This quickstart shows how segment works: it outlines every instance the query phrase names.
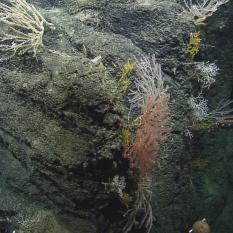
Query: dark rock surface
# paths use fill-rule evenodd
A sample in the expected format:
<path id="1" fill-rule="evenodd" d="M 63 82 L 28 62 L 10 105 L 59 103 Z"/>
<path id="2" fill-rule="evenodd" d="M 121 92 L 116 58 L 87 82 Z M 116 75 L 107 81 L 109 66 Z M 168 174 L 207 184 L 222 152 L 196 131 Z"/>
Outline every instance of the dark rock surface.
<path id="1" fill-rule="evenodd" d="M 124 64 L 128 61 L 145 54 L 155 54 L 166 75 L 171 95 L 172 123 L 172 131 L 168 141 L 162 148 L 163 157 L 160 163 L 160 172 L 155 174 L 153 188 L 153 207 L 156 220 L 152 232 L 165 233 L 180 233 L 187 232 L 194 221 L 201 217 L 206 217 L 217 233 L 232 233 L 231 218 L 233 209 L 232 200 L 232 131 L 227 128 L 215 133 L 200 135 L 200 142 L 190 142 L 183 134 L 190 124 L 190 111 L 187 100 L 192 94 L 192 79 L 186 75 L 192 71 L 192 66 L 186 65 L 189 61 L 186 51 L 189 36 L 196 28 L 183 12 L 183 7 L 174 0 L 147 0 L 109 1 L 105 0 L 59 1 L 60 0 L 38 2 L 41 11 L 57 28 L 53 31 L 47 32 L 44 37 L 44 47 L 35 59 L 26 55 L 3 62 L 0 69 L 0 147 L 1 202 L 5 204 L 5 209 L 16 209 L 26 214 L 31 208 L 42 214 L 41 223 L 31 232 L 100 233 L 120 232 L 121 229 L 114 226 L 114 217 L 118 222 L 117 204 L 105 193 L 103 183 L 116 174 L 126 175 L 127 169 L 127 162 L 121 159 L 121 129 L 127 115 L 126 101 L 117 87 L 116 73 L 112 64 Z M 203 28 L 204 41 L 215 41 L 217 49 L 201 48 L 200 55 L 196 58 L 200 60 L 206 59 L 216 61 L 220 68 L 226 70 L 223 76 L 230 82 L 221 81 L 216 83 L 216 88 L 210 90 L 209 97 L 219 98 L 230 92 L 229 87 L 233 81 L 229 79 L 231 63 L 225 66 L 225 60 L 231 61 L 233 43 L 224 44 L 225 38 L 231 38 L 229 32 L 232 27 L 232 3 L 219 12 L 224 25 L 222 32 L 210 19 L 207 33 Z M 197 171 L 192 166 L 196 153 L 210 160 L 211 165 Z M 91 60 L 100 55 L 102 60 L 96 65 Z M 47 218 L 52 219 L 47 231 L 42 227 L 48 223 Z M 213 19 L 219 23 L 218 15 Z M 223 36 L 215 35 L 215 30 Z"/>

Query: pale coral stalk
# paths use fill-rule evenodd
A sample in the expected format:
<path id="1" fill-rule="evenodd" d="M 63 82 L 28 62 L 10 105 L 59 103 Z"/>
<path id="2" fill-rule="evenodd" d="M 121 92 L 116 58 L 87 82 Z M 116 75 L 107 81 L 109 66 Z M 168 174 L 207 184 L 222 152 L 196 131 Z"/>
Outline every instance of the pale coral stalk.
<path id="1" fill-rule="evenodd" d="M 25 0 L 8 0 L 8 4 L 0 3 L 0 22 L 2 25 L 0 32 L 0 50 L 6 54 L 13 56 L 17 53 L 20 54 L 24 54 L 27 52 L 33 53 L 33 56 L 36 56 L 39 47 L 44 45 L 42 40 L 44 33 L 45 29 L 45 25 L 52 27 L 52 24 L 46 21 L 42 15 L 39 12 L 32 4 L 28 4 Z"/>

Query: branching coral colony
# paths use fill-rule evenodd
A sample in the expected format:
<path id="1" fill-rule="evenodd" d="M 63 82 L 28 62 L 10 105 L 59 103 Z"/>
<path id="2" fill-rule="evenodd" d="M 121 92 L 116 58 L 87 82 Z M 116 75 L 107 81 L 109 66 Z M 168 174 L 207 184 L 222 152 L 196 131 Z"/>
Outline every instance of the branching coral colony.
<path id="1" fill-rule="evenodd" d="M 51 29 L 55 27 L 50 23 L 46 21 L 40 13 L 36 9 L 33 5 L 29 4 L 24 0 L 6 0 L 6 3 L 0 3 L 0 22 L 1 26 L 0 31 L 0 48 L 1 56 L 0 61 L 8 59 L 12 57 L 17 53 L 20 55 L 27 53 L 32 53 L 35 57 L 39 47 L 43 46 L 42 38 L 45 30 L 45 26 L 47 26 Z"/>
<path id="2" fill-rule="evenodd" d="M 152 180 L 151 171 L 157 164 L 157 159 L 161 143 L 166 140 L 166 134 L 171 130 L 167 126 L 170 119 L 170 113 L 168 104 L 170 96 L 167 88 L 164 83 L 164 78 L 160 64 L 157 63 L 154 55 L 150 56 L 143 56 L 140 60 L 136 60 L 136 76 L 134 82 L 134 88 L 130 90 L 129 97 L 129 101 L 131 105 L 130 110 L 140 112 L 139 116 L 136 119 L 136 129 L 134 137 L 131 144 L 125 144 L 124 156 L 129 159 L 131 171 L 135 174 L 137 174 L 138 186 L 134 198 L 134 203 L 125 214 L 125 224 L 123 232 L 126 233 L 135 228 L 142 228 L 149 233 L 152 226 L 153 216 L 151 205 L 152 189 L 151 191 Z"/>
<path id="3" fill-rule="evenodd" d="M 136 229 L 143 229 L 143 232 L 149 233 L 151 229 L 153 221 L 153 214 L 151 205 L 152 191 L 152 169 L 158 165 L 159 152 L 161 143 L 165 141 L 170 130 L 168 126 L 170 120 L 169 101 L 170 95 L 164 81 L 164 76 L 161 70 L 160 64 L 158 64 L 154 55 L 150 56 L 144 56 L 140 59 L 136 59 L 136 76 L 132 85 L 133 87 L 129 92 L 129 98 L 130 108 L 129 115 L 134 124 L 122 130 L 122 139 L 124 146 L 124 157 L 129 160 L 131 172 L 135 177 L 137 181 L 137 188 L 135 193 L 131 195 L 126 193 L 127 185 L 125 178 L 116 174 L 110 183 L 102 183 L 109 192 L 116 192 L 123 203 L 127 206 L 127 210 L 124 215 L 126 221 L 122 232 L 127 233 Z M 33 5 L 29 4 L 24 0 L 5 0 L 4 3 L 0 3 L 0 50 L 1 54 L 0 61 L 8 59 L 18 54 L 31 53 L 34 57 L 37 54 L 39 47 L 43 46 L 43 38 L 45 27 L 53 28 L 52 24 L 46 21 Z M 214 111 L 209 111 L 206 99 L 202 96 L 204 89 L 208 89 L 215 81 L 214 76 L 217 74 L 218 68 L 214 63 L 204 63 L 196 64 L 196 69 L 199 73 L 198 82 L 201 83 L 201 93 L 196 97 L 190 98 L 189 103 L 194 117 L 199 122 L 198 125 L 210 128 L 208 123 L 201 124 L 200 123 L 206 120 L 217 121 L 224 123 L 228 122 L 233 124 L 233 116 L 226 116 L 233 110 L 228 108 L 232 101 L 221 101 Z M 184 2 L 189 14 L 193 17 L 194 24 L 199 26 L 204 24 L 205 19 L 210 16 L 217 10 L 219 6 L 228 2 L 228 0 L 185 0 Z M 134 64 L 129 62 L 121 70 L 122 73 L 119 82 L 119 86 L 124 93 L 127 90 L 129 85 L 129 75 L 134 68 Z M 201 41 L 200 32 L 191 34 L 187 52 L 193 59 L 199 51 Z M 187 128 L 186 132 L 189 137 L 192 138 L 191 132 Z M 138 113 L 137 117 L 133 116 L 133 112 Z"/>
<path id="4" fill-rule="evenodd" d="M 208 101 L 203 95 L 206 89 L 209 89 L 212 84 L 215 83 L 215 77 L 218 73 L 219 69 L 216 64 L 207 62 L 191 62 L 187 64 L 194 64 L 195 71 L 193 73 L 197 80 L 201 85 L 200 91 L 196 97 L 191 97 L 188 102 L 192 110 L 193 116 L 194 127 L 196 130 L 198 125 L 203 125 L 203 122 L 214 125 L 214 124 L 218 125 L 221 120 L 227 117 L 227 122 L 231 122 L 228 116 L 233 110 L 233 109 L 229 108 L 233 101 L 229 100 L 223 100 L 219 102 L 215 109 L 211 111 L 208 106 Z M 228 2 L 230 0 L 196 0 L 194 4 L 192 0 L 184 0 L 185 5 L 189 12 L 193 17 L 194 22 L 196 26 L 202 26 L 205 19 L 213 14 L 218 8 L 220 6 Z M 193 60 L 195 56 L 199 51 L 201 39 L 200 36 L 200 32 L 196 33 L 191 34 L 187 50 Z"/>
<path id="5" fill-rule="evenodd" d="M 194 1 L 190 0 L 184 0 L 184 3 L 187 9 L 192 16 L 195 25 L 202 25 L 206 19 L 206 18 L 210 16 L 216 11 L 217 11 L 218 7 L 228 2 L 230 0 L 198 0 Z"/>
<path id="6" fill-rule="evenodd" d="M 164 77 L 162 73 L 160 64 L 157 63 L 154 55 L 152 56 L 145 56 L 138 60 L 136 58 L 136 77 L 134 80 L 134 88 L 129 91 L 129 95 L 130 111 L 129 116 L 133 113 L 141 113 L 134 121 L 136 125 L 136 130 L 124 129 L 123 133 L 124 143 L 124 157 L 128 158 L 130 163 L 130 168 L 132 172 L 137 178 L 138 187 L 133 197 L 133 203 L 124 215 L 126 222 L 123 229 L 124 233 L 130 232 L 136 228 L 143 228 L 144 232 L 150 233 L 153 221 L 153 214 L 151 206 L 152 190 L 152 180 L 151 171 L 157 164 L 159 156 L 159 151 L 161 143 L 165 141 L 170 130 L 168 126 L 170 118 L 170 113 L 168 104 L 170 96 L 167 88 L 164 83 Z M 189 102 L 193 115 L 197 122 L 205 122 L 206 120 L 217 121 L 220 119 L 230 122 L 232 118 L 229 119 L 225 117 L 233 110 L 228 108 L 233 101 L 221 101 L 214 111 L 209 111 L 207 101 L 202 95 L 204 90 L 209 88 L 215 81 L 215 77 L 219 69 L 214 63 L 204 62 L 191 62 L 196 70 L 197 80 L 201 85 L 201 93 L 195 98 L 190 98 Z M 207 17 L 212 15 L 217 9 L 221 5 L 227 2 L 227 0 L 205 0 L 197 1 L 195 5 L 190 1 L 185 1 L 186 6 L 193 17 L 195 25 L 202 25 Z M 193 60 L 195 56 L 199 51 L 200 44 L 201 40 L 199 32 L 191 35 L 187 51 L 191 56 Z M 190 134 L 190 139 L 193 137 L 192 132 L 187 130 Z"/>

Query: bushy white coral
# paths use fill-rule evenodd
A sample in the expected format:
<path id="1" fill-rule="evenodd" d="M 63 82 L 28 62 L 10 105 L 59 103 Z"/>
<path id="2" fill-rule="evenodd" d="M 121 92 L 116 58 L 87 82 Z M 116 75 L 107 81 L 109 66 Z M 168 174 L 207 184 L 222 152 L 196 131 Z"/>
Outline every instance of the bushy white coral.
<path id="1" fill-rule="evenodd" d="M 102 182 L 103 185 L 104 183 L 105 189 L 106 190 L 108 191 L 106 192 L 114 192 L 118 194 L 122 199 L 123 195 L 123 190 L 124 190 L 126 186 L 125 177 L 121 177 L 118 175 L 116 175 L 114 176 L 112 181 L 108 183 Z"/>
<path id="2" fill-rule="evenodd" d="M 196 1 L 190 0 L 184 0 L 184 3 L 189 12 L 194 16 L 192 17 L 206 18 L 212 15 L 217 10 L 219 6 L 224 4 L 228 2 L 230 0 L 194 0 Z"/>
<path id="3" fill-rule="evenodd" d="M 193 111 L 193 114 L 197 120 L 206 120 L 204 119 L 208 118 L 208 110 L 209 112 L 208 103 L 207 105 L 208 101 L 209 100 L 202 98 L 195 98 L 193 97 L 189 99 L 189 103 Z"/>
<path id="4" fill-rule="evenodd" d="M 202 83 L 202 88 L 209 88 L 215 81 L 215 77 L 217 74 L 219 70 L 219 69 L 215 63 L 203 62 L 196 64 L 196 67 L 197 69 L 200 73 L 200 75 L 198 75 L 198 81 Z"/>
<path id="5" fill-rule="evenodd" d="M 135 65 L 136 63 L 136 72 L 137 76 L 135 77 L 134 82 L 135 88 L 130 90 L 129 97 L 129 101 L 131 105 L 131 109 L 136 107 L 140 108 L 144 103 L 148 96 L 157 94 L 164 95 L 168 95 L 167 90 L 167 86 L 165 86 L 164 81 L 164 76 L 161 69 L 161 65 L 156 61 L 155 55 L 149 56 L 150 55 L 146 56 L 143 56 L 139 59 L 134 59 L 136 60 Z"/>
<path id="6" fill-rule="evenodd" d="M 198 120 L 201 121 L 206 120 L 210 120 L 214 121 L 233 112 L 233 108 L 230 107 L 230 106 L 233 102 L 233 100 L 224 100 L 220 101 L 214 110 L 210 111 L 209 110 L 208 104 L 208 100 L 203 98 L 204 97 L 197 97 L 195 98 L 193 97 L 189 99 L 189 100 L 190 107 L 192 108 L 194 117 Z"/>
<path id="7" fill-rule="evenodd" d="M 20 55 L 24 54 L 28 52 L 33 54 L 33 56 L 36 56 L 39 47 L 43 46 L 42 38 L 45 30 L 45 26 L 51 29 L 55 29 L 52 23 L 47 22 L 44 18 L 34 6 L 34 5 L 27 3 L 26 0 L 7 0 L 0 3 L 0 23 L 2 26 L 0 32 L 0 52 L 1 54 L 0 61 L 6 60 L 12 57 L 17 53 Z"/>

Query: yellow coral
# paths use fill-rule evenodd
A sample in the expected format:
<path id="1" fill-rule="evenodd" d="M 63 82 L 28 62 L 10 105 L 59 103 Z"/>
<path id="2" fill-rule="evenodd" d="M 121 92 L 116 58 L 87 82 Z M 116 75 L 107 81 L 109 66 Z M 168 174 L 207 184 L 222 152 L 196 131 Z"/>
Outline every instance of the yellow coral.
<path id="1" fill-rule="evenodd" d="M 122 70 L 122 72 L 121 77 L 119 81 L 121 81 L 125 79 L 129 73 L 133 70 L 134 66 L 134 64 L 129 62 L 128 60 L 128 63 L 125 64 Z"/>
<path id="2" fill-rule="evenodd" d="M 121 130 L 123 131 L 122 132 L 121 137 L 123 145 L 129 145 L 131 140 L 132 135 L 131 134 L 130 130 L 126 128 L 125 128 Z"/>
<path id="3" fill-rule="evenodd" d="M 129 204 L 131 204 L 133 200 L 132 196 L 131 196 L 127 193 L 123 192 L 123 195 L 120 200 L 122 204 L 124 204 L 128 209 Z"/>
<path id="4" fill-rule="evenodd" d="M 128 76 L 133 69 L 134 68 L 134 64 L 129 62 L 128 60 L 128 63 L 125 64 L 122 70 L 121 76 L 119 80 L 119 85 L 122 91 L 123 89 L 124 93 L 128 88 L 129 84 L 129 81 Z"/>
<path id="5" fill-rule="evenodd" d="M 194 32 L 196 33 L 191 33 L 188 46 L 187 51 L 187 53 L 189 53 L 193 59 L 195 55 L 198 54 L 200 48 L 201 38 L 200 32 Z"/>
<path id="6" fill-rule="evenodd" d="M 198 130 L 208 130 L 212 129 L 216 127 L 216 124 L 212 122 L 197 121 L 195 122 L 194 123 L 194 128 Z"/>

